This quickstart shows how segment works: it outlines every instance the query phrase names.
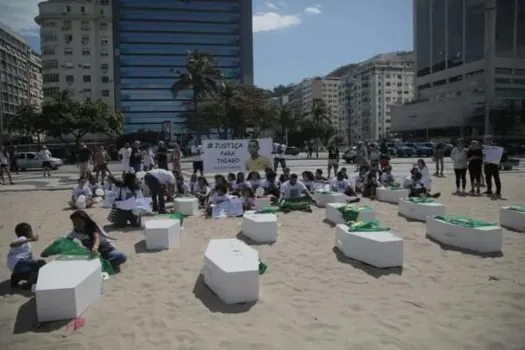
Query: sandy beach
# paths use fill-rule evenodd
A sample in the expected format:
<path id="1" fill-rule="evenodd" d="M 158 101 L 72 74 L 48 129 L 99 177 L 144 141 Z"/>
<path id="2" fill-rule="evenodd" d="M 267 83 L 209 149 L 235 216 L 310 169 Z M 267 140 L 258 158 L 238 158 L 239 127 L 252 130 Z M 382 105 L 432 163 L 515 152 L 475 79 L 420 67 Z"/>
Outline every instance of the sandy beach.
<path id="1" fill-rule="evenodd" d="M 69 210 L 65 209 L 69 191 L 49 192 L 3 193 L 0 201 L 1 219 L 0 226 L 0 334 L 0 350 L 54 349 L 129 350 L 181 349 L 210 350 L 321 349 L 388 350 L 463 349 L 525 349 L 525 234 L 504 230 L 504 251 L 502 257 L 488 258 L 445 249 L 425 238 L 425 224 L 398 217 L 396 205 L 374 202 L 377 218 L 404 239 L 405 256 L 403 269 L 379 270 L 343 257 L 333 250 L 334 228 L 324 222 L 324 209 L 316 209 L 311 213 L 279 214 L 279 239 L 274 245 L 254 245 L 269 268 L 261 278 L 260 300 L 256 304 L 225 306 L 205 287 L 199 275 L 203 262 L 203 253 L 210 238 L 234 238 L 241 229 L 241 219 L 206 220 L 202 217 L 190 217 L 185 222 L 185 236 L 180 248 L 156 253 L 144 252 L 141 230 L 111 231 L 112 236 L 118 238 L 117 246 L 130 257 L 121 273 L 104 282 L 102 298 L 82 315 L 85 325 L 77 331 L 68 323 L 55 322 L 36 327 L 35 303 L 31 294 L 10 294 L 8 270 L 5 261 L 15 224 L 28 221 L 41 238 L 32 245 L 37 255 L 55 238 L 70 231 Z M 497 222 L 500 206 L 525 203 L 525 174 L 502 174 L 504 200 L 453 196 L 453 177 L 435 180 L 434 190 L 442 192 L 441 202 L 446 205 L 448 213 Z M 99 224 L 106 225 L 108 210 L 94 207 L 88 211 Z"/>

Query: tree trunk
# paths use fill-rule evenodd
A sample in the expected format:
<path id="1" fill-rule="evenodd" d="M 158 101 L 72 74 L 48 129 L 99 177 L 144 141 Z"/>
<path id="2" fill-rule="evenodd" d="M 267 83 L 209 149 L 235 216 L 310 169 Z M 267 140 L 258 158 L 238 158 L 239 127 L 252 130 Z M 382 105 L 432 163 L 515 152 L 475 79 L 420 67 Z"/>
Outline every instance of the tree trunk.
<path id="1" fill-rule="evenodd" d="M 193 93 L 193 98 L 194 112 L 194 116 L 196 123 L 198 120 L 198 90 L 197 92 L 194 88 Z M 195 131 L 197 142 L 200 144 L 201 137 L 199 128 L 198 127 Z"/>

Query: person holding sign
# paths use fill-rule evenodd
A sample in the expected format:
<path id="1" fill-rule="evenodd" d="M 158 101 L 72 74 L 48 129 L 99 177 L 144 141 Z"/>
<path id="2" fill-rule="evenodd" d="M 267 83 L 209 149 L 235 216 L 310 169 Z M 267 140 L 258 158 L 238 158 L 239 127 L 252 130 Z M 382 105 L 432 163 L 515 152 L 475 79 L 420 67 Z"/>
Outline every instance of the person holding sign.
<path id="1" fill-rule="evenodd" d="M 304 197 L 310 198 L 313 202 L 313 197 L 306 187 L 303 183 L 298 181 L 298 174 L 291 174 L 290 179 L 281 185 L 281 199 L 294 199 Z"/>
<path id="2" fill-rule="evenodd" d="M 258 140 L 253 139 L 248 142 L 248 151 L 251 157 L 246 161 L 245 166 L 246 171 L 263 171 L 267 168 L 272 168 L 272 164 L 269 158 L 263 155 L 260 155 L 259 152 L 260 148 Z"/>

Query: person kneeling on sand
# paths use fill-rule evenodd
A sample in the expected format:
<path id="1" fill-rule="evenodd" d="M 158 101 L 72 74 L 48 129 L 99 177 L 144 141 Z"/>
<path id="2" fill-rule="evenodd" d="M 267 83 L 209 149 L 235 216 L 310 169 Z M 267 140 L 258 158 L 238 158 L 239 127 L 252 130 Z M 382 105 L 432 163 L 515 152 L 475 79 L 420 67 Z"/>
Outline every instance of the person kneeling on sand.
<path id="1" fill-rule="evenodd" d="M 356 192 L 354 191 L 352 183 L 345 177 L 345 173 L 341 170 L 337 172 L 337 173 L 335 178 L 331 181 L 330 186 L 330 190 L 334 192 L 342 193 L 349 197 L 347 202 L 351 203 L 358 202 L 361 200 L 357 196 Z"/>
<path id="2" fill-rule="evenodd" d="M 10 249 L 7 256 L 7 266 L 12 273 L 10 284 L 11 288 L 17 288 L 22 280 L 26 282 L 21 286 L 26 289 L 30 289 L 32 285 L 37 282 L 39 269 L 47 263 L 43 260 L 33 260 L 32 249 L 30 242 L 34 242 L 38 240 L 38 235 L 34 234 L 31 227 L 28 223 L 19 223 L 15 228 L 16 240 L 10 243 Z"/>
<path id="3" fill-rule="evenodd" d="M 109 237 L 103 229 L 83 210 L 77 210 L 70 215 L 70 218 L 73 224 L 73 230 L 68 234 L 66 238 L 72 240 L 78 239 L 77 240 L 94 255 L 99 255 L 110 263 L 115 271 L 118 271 L 119 267 L 127 260 L 127 256 L 123 253 L 119 251 L 111 241 L 113 238 Z M 46 257 L 46 255 L 42 253 L 41 257 Z"/>
<path id="4" fill-rule="evenodd" d="M 438 198 L 440 195 L 440 193 L 431 194 L 429 189 L 426 188 L 422 179 L 422 174 L 415 168 L 411 171 L 412 175 L 411 180 L 409 188 L 409 197 L 427 197 Z"/>
<path id="5" fill-rule="evenodd" d="M 71 198 L 68 204 L 71 208 L 76 209 L 83 209 L 92 207 L 94 203 L 93 197 L 92 193 L 87 185 L 87 178 L 83 176 L 78 181 L 78 185 L 73 189 Z"/>
<path id="6" fill-rule="evenodd" d="M 226 183 L 221 182 L 216 185 L 214 190 L 213 192 L 209 198 L 208 203 L 205 210 L 206 216 L 211 217 L 213 211 L 213 207 L 230 199 L 228 195 L 228 187 Z"/>

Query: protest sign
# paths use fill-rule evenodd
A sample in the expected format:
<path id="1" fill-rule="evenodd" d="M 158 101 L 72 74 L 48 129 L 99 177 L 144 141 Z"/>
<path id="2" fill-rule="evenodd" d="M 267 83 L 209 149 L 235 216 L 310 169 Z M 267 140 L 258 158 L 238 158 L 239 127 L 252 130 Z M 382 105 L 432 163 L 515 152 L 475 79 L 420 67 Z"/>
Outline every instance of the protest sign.
<path id="1" fill-rule="evenodd" d="M 225 201 L 213 206 L 212 211 L 212 218 L 215 219 L 227 217 L 235 217 L 242 216 L 244 212 L 243 209 L 242 200 L 238 198 L 232 198 L 229 200 Z"/>
<path id="2" fill-rule="evenodd" d="M 499 165 L 503 154 L 504 149 L 502 147 L 489 145 L 484 145 L 483 150 L 485 161 L 487 163 Z"/>
<path id="3" fill-rule="evenodd" d="M 272 153 L 273 145 L 271 137 L 261 139 L 245 139 L 223 140 L 203 140 L 203 163 L 205 173 L 219 173 L 249 171 L 263 171 L 267 167 L 272 167 Z"/>

